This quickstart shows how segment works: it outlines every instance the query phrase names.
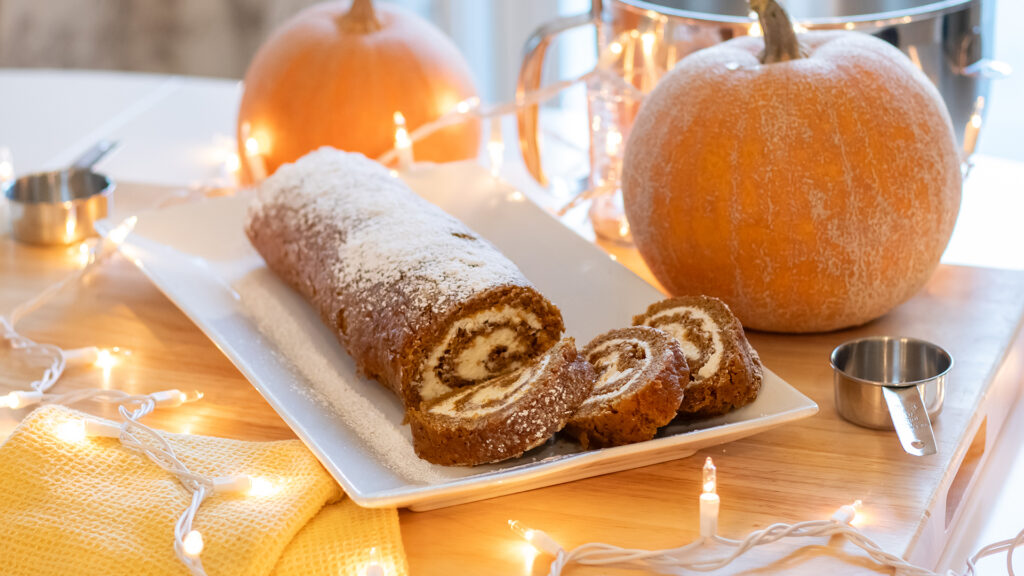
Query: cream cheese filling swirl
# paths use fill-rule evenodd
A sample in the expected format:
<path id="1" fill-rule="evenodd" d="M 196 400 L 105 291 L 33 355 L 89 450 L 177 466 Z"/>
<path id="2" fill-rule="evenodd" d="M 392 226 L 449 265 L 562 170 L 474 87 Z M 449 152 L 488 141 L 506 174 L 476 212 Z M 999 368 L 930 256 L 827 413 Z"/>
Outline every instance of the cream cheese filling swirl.
<path id="1" fill-rule="evenodd" d="M 587 353 L 587 359 L 594 366 L 598 376 L 593 392 L 583 404 L 595 404 L 625 393 L 643 377 L 652 360 L 652 352 L 650 343 L 634 338 L 624 338 L 607 341 Z"/>
<path id="2" fill-rule="evenodd" d="M 443 338 L 431 351 L 420 368 L 420 395 L 424 401 L 432 400 L 456 388 L 476 384 L 522 367 L 540 351 L 534 349 L 536 338 L 543 328 L 537 315 L 531 311 L 508 305 L 502 305 L 460 319 L 453 323 Z"/>
<path id="3" fill-rule="evenodd" d="M 437 414 L 466 419 L 479 418 L 498 411 L 522 398 L 530 390 L 530 384 L 536 376 L 544 371 L 552 356 L 547 355 L 537 363 L 521 370 L 453 394 L 435 404 L 428 409 L 429 413 Z"/>
<path id="4" fill-rule="evenodd" d="M 719 370 L 723 352 L 723 344 L 720 326 L 715 321 L 706 311 L 696 307 L 682 306 L 661 311 L 647 319 L 644 324 L 664 331 L 677 340 L 696 379 L 708 378 Z"/>

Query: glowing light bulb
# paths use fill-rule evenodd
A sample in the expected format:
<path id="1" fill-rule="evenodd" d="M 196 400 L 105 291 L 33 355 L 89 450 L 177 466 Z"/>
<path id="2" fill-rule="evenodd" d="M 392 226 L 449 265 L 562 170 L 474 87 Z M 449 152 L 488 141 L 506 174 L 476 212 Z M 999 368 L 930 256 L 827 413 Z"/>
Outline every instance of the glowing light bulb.
<path id="1" fill-rule="evenodd" d="M 8 182 L 14 179 L 14 172 L 12 156 L 9 148 L 5 147 L 0 147 L 0 184 Z"/>
<path id="2" fill-rule="evenodd" d="M 80 267 L 84 268 L 90 263 L 92 259 L 92 255 L 90 247 L 87 242 L 82 242 L 78 248 L 77 260 Z"/>
<path id="3" fill-rule="evenodd" d="M 409 167 L 414 161 L 412 149 L 412 142 L 406 127 L 406 121 L 404 116 L 401 112 L 397 111 L 393 115 L 393 120 L 395 125 L 394 146 L 398 156 L 398 163 L 400 170 Z"/>
<path id="4" fill-rule="evenodd" d="M 616 40 L 609 45 L 609 50 L 612 54 L 616 55 L 620 55 L 623 50 L 622 44 Z"/>
<path id="5" fill-rule="evenodd" d="M 460 114 L 466 114 L 475 107 L 479 105 L 480 101 L 478 97 L 471 97 L 457 103 L 456 108 L 456 112 Z"/>
<path id="6" fill-rule="evenodd" d="M 4 407 L 12 409 L 18 409 L 37 404 L 43 400 L 44 393 L 34 390 L 29 391 L 13 391 L 4 396 L 0 397 L 0 407 Z"/>
<path id="7" fill-rule="evenodd" d="M 517 534 L 532 545 L 536 550 L 543 551 L 553 555 L 559 554 L 562 550 L 561 546 L 547 534 L 538 530 L 529 529 L 523 526 L 517 520 L 509 520 L 508 523 L 511 529 Z"/>
<path id="8" fill-rule="evenodd" d="M 609 156 L 617 156 L 623 141 L 622 133 L 614 126 L 609 126 L 606 137 L 606 154 Z"/>
<path id="9" fill-rule="evenodd" d="M 650 56 L 653 52 L 653 49 L 656 38 L 656 35 L 652 32 L 645 32 L 640 36 L 643 51 L 646 56 Z"/>
<path id="10" fill-rule="evenodd" d="M 192 530 L 186 534 L 186 535 L 182 542 L 183 551 L 186 556 L 197 559 L 204 549 L 204 541 L 201 533 L 196 530 Z"/>
<path id="11" fill-rule="evenodd" d="M 260 154 L 260 145 L 258 140 L 253 136 L 249 136 L 251 137 L 246 138 L 244 146 L 246 155 L 251 157 L 252 156 L 256 156 Z"/>
<path id="12" fill-rule="evenodd" d="M 99 349 L 97 352 L 97 357 L 94 363 L 95 366 L 104 370 L 108 370 L 117 364 L 117 359 L 114 354 L 114 350 L 108 349 Z"/>
<path id="13" fill-rule="evenodd" d="M 492 176 L 496 179 L 500 174 L 504 156 L 504 151 L 505 147 L 502 138 L 502 131 L 499 117 L 493 117 L 491 123 L 489 139 L 487 145 L 487 149 L 489 157 Z"/>
<path id="14" fill-rule="evenodd" d="M 254 497 L 265 497 L 275 495 L 279 490 L 278 485 L 268 479 L 261 477 L 250 477 L 250 485 L 247 494 Z"/>
<path id="15" fill-rule="evenodd" d="M 380 553 L 377 547 L 372 547 L 369 552 L 369 561 L 364 571 L 364 576 L 386 576 L 386 572 L 383 565 Z"/>
<path id="16" fill-rule="evenodd" d="M 84 441 L 86 437 L 85 421 L 78 419 L 63 422 L 57 425 L 55 433 L 57 437 L 66 442 L 71 443 L 80 443 Z"/>
<path id="17" fill-rule="evenodd" d="M 702 472 L 702 492 L 706 494 L 717 494 L 717 470 L 711 457 L 707 457 Z"/>
<path id="18" fill-rule="evenodd" d="M 240 158 L 238 154 L 234 152 L 230 152 L 226 154 L 225 161 L 225 170 L 230 174 L 237 174 L 241 168 L 241 162 Z"/>
<path id="19" fill-rule="evenodd" d="M 516 520 L 509 519 L 508 522 L 509 526 L 514 532 L 527 541 L 532 541 L 535 535 L 535 531 L 525 527 Z"/>
<path id="20" fill-rule="evenodd" d="M 717 493 L 717 470 L 712 460 L 709 456 L 705 462 L 702 472 L 702 493 L 699 499 L 700 529 L 700 535 L 705 540 L 714 538 L 717 532 L 717 524 L 720 506 L 720 499 Z"/>

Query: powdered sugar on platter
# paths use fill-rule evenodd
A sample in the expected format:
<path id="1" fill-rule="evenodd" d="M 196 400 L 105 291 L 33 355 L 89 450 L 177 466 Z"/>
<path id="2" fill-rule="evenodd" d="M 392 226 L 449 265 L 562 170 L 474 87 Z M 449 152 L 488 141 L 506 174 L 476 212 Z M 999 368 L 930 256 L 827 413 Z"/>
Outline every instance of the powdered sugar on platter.
<path id="1" fill-rule="evenodd" d="M 430 484 L 456 477 L 444 474 L 444 470 L 421 459 L 415 454 L 410 438 L 403 429 L 396 428 L 376 405 L 348 384 L 313 344 L 309 328 L 301 323 L 278 298 L 267 289 L 264 281 L 258 276 L 248 275 L 234 285 L 244 307 L 263 335 L 273 343 L 276 349 L 293 364 L 313 387 L 313 390 L 299 383 L 292 383 L 292 388 L 301 394 L 314 396 L 315 400 L 330 407 L 351 430 L 355 431 L 385 466 L 408 481 Z"/>

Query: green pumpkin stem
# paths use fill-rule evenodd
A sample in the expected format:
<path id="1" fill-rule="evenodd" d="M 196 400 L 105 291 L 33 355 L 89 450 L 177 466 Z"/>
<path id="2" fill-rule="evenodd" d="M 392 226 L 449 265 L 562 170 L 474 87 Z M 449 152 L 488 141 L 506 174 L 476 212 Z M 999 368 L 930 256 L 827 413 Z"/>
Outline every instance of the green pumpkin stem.
<path id="1" fill-rule="evenodd" d="M 349 10 L 339 21 L 340 26 L 347 32 L 362 33 L 371 33 L 380 30 L 382 26 L 376 15 L 372 0 L 354 0 Z"/>
<path id="2" fill-rule="evenodd" d="M 806 57 L 807 52 L 798 40 L 789 16 L 779 3 L 775 0 L 749 0 L 749 4 L 752 10 L 757 13 L 759 21 L 763 33 L 765 48 L 758 57 L 762 64 L 769 64 L 794 60 Z"/>

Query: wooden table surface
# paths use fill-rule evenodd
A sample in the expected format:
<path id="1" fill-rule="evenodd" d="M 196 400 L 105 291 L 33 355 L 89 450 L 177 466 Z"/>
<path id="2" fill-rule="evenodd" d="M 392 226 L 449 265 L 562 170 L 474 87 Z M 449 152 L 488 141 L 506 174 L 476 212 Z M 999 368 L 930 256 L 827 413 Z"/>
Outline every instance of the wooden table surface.
<path id="1" fill-rule="evenodd" d="M 865 504 L 863 529 L 887 549 L 925 563 L 936 562 L 948 523 L 955 523 L 958 494 L 968 488 L 1020 387 L 1024 366 L 1024 350 L 1017 339 L 1024 307 L 1024 273 L 943 265 L 922 293 L 883 319 L 856 330 L 811 336 L 749 335 L 765 364 L 818 403 L 822 411 L 816 416 L 676 461 L 432 512 L 401 512 L 402 533 L 413 575 L 546 573 L 549 558 L 536 556 L 506 528 L 510 517 L 546 531 L 567 547 L 595 540 L 647 548 L 675 547 L 696 538 L 700 469 L 705 456 L 713 456 L 718 466 L 722 511 L 719 532 L 734 538 L 773 522 L 824 519 L 841 505 L 861 498 Z M 157 411 L 147 422 L 167 430 L 248 439 L 293 438 L 292 432 L 213 344 L 129 262 L 116 256 L 50 306 L 27 318 L 19 327 L 31 338 L 64 346 L 118 346 L 131 351 L 111 371 L 79 370 L 68 372 L 59 389 L 100 385 L 144 393 L 168 388 L 201 389 L 206 395 L 204 401 L 172 411 Z M 945 408 L 935 427 L 940 454 L 922 459 L 904 455 L 893 433 L 867 430 L 842 421 L 834 411 L 828 353 L 840 341 L 867 334 L 899 334 L 929 339 L 944 345 L 958 361 L 949 381 Z M 77 267 L 77 250 L 29 248 L 0 237 L 0 309 L 9 309 Z M 752 553 L 740 566 L 752 573 L 854 574 L 875 571 L 864 555 L 845 544 L 821 542 L 803 550 L 781 543 Z M 36 373 L 29 370 L 0 373 L 0 389 L 20 387 Z M 127 204 L 152 204 L 161 189 L 134 188 Z M 0 434 L 6 434 L 23 414 L 13 413 L 0 419 Z M 609 573 L 604 570 L 576 568 L 570 574 Z M 985 427 L 972 451 L 967 453 L 979 427 Z M 0 350 L 1 366 L 13 365 Z M 954 486 L 951 504 L 945 501 L 950 485 Z M 962 459 L 966 473 L 955 475 Z"/>

